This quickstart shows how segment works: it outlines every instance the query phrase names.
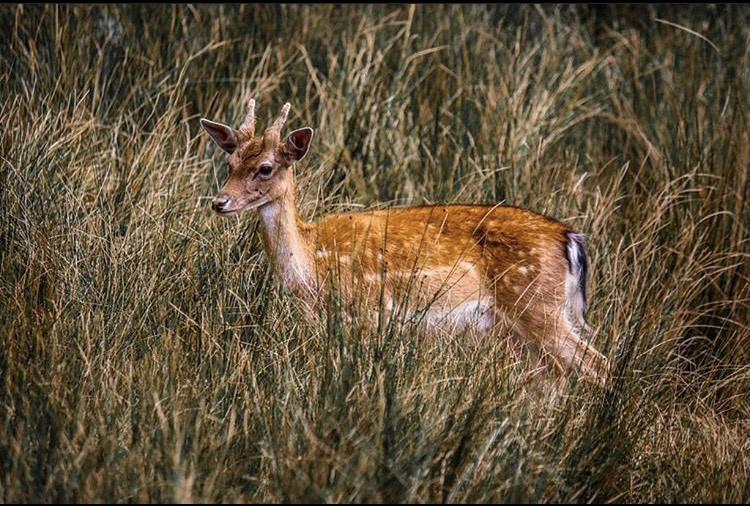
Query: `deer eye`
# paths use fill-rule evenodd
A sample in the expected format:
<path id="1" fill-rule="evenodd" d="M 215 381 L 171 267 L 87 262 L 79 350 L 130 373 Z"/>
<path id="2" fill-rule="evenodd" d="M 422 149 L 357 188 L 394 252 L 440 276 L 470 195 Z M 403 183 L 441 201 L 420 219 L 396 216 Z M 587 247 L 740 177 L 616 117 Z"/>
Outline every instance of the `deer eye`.
<path id="1" fill-rule="evenodd" d="M 269 164 L 264 164 L 260 166 L 258 170 L 258 174 L 265 177 L 270 176 L 273 171 L 273 166 Z"/>

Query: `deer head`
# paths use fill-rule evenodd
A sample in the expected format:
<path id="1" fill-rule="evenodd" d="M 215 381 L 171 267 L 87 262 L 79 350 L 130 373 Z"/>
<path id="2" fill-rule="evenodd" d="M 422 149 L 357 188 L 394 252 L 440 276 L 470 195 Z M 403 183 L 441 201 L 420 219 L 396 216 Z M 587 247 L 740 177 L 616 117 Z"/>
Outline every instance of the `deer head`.
<path id="1" fill-rule="evenodd" d="M 288 102 L 283 106 L 280 116 L 259 136 L 255 136 L 255 100 L 250 100 L 248 113 L 242 125 L 237 129 L 205 119 L 199 120 L 202 126 L 221 149 L 229 154 L 229 173 L 226 183 L 213 199 L 211 206 L 214 211 L 225 216 L 232 216 L 243 211 L 256 208 L 280 198 L 294 189 L 293 175 L 291 168 L 293 163 L 302 159 L 307 153 L 313 134 L 313 129 L 308 127 L 294 130 L 281 143 L 281 130 L 285 123 L 291 106 Z"/>

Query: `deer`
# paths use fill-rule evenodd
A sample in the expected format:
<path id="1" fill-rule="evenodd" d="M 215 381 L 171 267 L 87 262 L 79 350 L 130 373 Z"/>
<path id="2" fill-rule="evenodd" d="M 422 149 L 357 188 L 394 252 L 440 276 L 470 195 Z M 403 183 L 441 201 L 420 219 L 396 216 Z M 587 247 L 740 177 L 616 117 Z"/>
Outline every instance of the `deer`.
<path id="1" fill-rule="evenodd" d="M 412 316 L 418 314 L 429 332 L 454 335 L 468 329 L 485 337 L 501 326 L 509 330 L 515 344 L 537 352 L 559 375 L 575 368 L 586 382 L 603 385 L 609 372 L 609 361 L 581 336 L 588 327 L 585 316 L 588 263 L 583 235 L 562 222 L 523 208 L 500 204 L 486 205 L 449 204 L 400 207 L 329 214 L 312 223 L 301 219 L 295 200 L 296 189 L 294 166 L 308 154 L 314 131 L 310 126 L 293 130 L 282 140 L 282 131 L 292 105 L 285 103 L 278 118 L 260 134 L 256 135 L 255 100 L 250 100 L 247 115 L 238 129 L 201 117 L 200 124 L 217 146 L 228 154 L 229 172 L 225 183 L 210 203 L 216 214 L 226 217 L 257 209 L 264 249 L 281 284 L 303 302 L 306 313 L 313 316 L 335 286 L 342 299 L 363 309 L 376 319 L 378 311 L 398 311 L 400 297 L 409 301 Z"/>

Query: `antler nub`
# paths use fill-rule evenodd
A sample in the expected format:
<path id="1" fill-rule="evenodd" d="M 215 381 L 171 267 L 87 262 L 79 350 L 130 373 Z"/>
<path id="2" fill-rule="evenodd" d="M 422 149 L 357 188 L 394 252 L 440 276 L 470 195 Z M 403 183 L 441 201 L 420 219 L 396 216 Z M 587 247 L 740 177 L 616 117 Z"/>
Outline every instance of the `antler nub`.
<path id="1" fill-rule="evenodd" d="M 240 127 L 240 131 L 246 136 L 251 137 L 254 135 L 255 125 L 255 99 L 250 99 L 248 107 L 248 112 L 245 119 L 243 123 Z"/>
<path id="2" fill-rule="evenodd" d="M 281 114 L 275 121 L 271 127 L 275 131 L 280 134 L 281 130 L 286 122 L 291 106 L 290 102 L 286 102 L 282 108 Z"/>

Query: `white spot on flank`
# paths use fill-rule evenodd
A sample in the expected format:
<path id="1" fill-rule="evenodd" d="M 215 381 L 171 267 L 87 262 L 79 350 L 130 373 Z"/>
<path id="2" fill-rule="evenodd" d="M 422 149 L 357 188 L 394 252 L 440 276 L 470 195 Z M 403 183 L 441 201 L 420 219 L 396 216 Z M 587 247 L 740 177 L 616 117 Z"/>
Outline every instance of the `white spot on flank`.
<path id="1" fill-rule="evenodd" d="M 522 275 L 523 275 L 527 274 L 528 270 L 528 268 L 524 266 L 518 268 L 518 272 Z"/>
<path id="2" fill-rule="evenodd" d="M 467 261 L 462 261 L 460 264 L 460 268 L 466 271 L 471 271 L 475 268 L 475 264 L 473 262 Z"/>
<path id="3" fill-rule="evenodd" d="M 319 258 L 324 258 L 328 256 L 328 254 L 327 250 L 323 249 L 319 249 L 321 250 L 317 250 L 316 255 Z"/>
<path id="4" fill-rule="evenodd" d="M 379 281 L 383 278 L 382 277 L 379 273 L 378 275 L 369 274 L 365 274 L 365 279 L 367 282 L 374 283 Z"/>

